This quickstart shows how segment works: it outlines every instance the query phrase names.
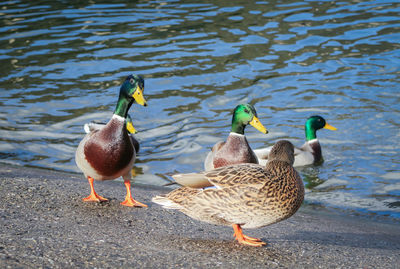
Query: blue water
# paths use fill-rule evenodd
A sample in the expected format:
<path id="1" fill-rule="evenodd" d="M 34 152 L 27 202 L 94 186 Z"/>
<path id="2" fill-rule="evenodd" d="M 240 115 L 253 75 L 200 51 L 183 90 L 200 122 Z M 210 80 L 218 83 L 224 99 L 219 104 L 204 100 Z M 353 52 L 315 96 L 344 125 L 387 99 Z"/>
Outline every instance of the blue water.
<path id="1" fill-rule="evenodd" d="M 140 1 L 133 3 L 115 0 L 112 5 L 99 2 L 11 1 L 2 2 L 0 12 L 0 162 L 67 171 L 79 172 L 74 161 L 74 151 L 84 135 L 82 125 L 92 120 L 108 120 L 113 112 L 120 83 L 128 74 L 137 73 L 145 77 L 145 93 L 149 107 L 132 106 L 131 111 L 142 147 L 135 168 L 135 182 L 159 185 L 169 183 L 171 173 L 201 171 L 205 156 L 214 143 L 226 138 L 229 133 L 232 109 L 239 103 L 250 102 L 256 107 L 260 120 L 269 130 L 267 136 L 248 126 L 246 134 L 253 148 L 272 145 L 277 139 L 286 138 L 299 147 L 304 143 L 304 122 L 310 115 L 320 114 L 338 131 L 322 130 L 318 132 L 325 160 L 324 165 L 299 168 L 306 185 L 306 203 L 357 214 L 400 218 L 400 1 L 263 1 L 252 3 L 245 1 Z M 82 185 L 87 184 L 82 174 Z"/>

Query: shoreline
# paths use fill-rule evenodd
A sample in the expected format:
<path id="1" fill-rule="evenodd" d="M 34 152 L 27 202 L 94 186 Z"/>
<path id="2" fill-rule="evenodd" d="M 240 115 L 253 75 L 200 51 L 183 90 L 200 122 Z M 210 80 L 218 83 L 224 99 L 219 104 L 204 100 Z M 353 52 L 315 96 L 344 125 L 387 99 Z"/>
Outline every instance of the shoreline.
<path id="1" fill-rule="evenodd" d="M 305 210 L 310 213 L 334 215 L 340 217 L 346 217 L 359 218 L 364 219 L 369 221 L 386 223 L 391 224 L 400 224 L 400 218 L 396 218 L 389 215 L 381 214 L 374 212 L 353 210 L 344 208 L 332 207 L 327 206 L 319 204 L 310 204 L 305 199 L 301 207 L 301 210 Z M 58 169 L 51 169 L 47 167 L 28 166 L 24 166 L 19 164 L 11 163 L 0 161 L 0 168 L 3 166 L 7 166 L 12 167 L 16 169 L 31 169 L 36 170 L 39 174 L 41 170 L 45 175 L 46 171 L 50 172 L 67 174 L 77 179 L 81 179 L 82 181 L 87 183 L 83 176 L 82 172 L 65 171 Z M 148 184 L 140 182 L 135 182 L 135 178 L 133 176 L 132 181 L 132 189 L 136 186 L 147 188 L 153 188 L 170 191 L 174 189 L 168 186 L 173 186 L 172 181 L 165 182 L 165 185 Z M 110 181 L 123 182 L 122 176 L 121 178 Z M 98 185 L 103 183 L 97 183 Z"/>
<path id="2" fill-rule="evenodd" d="M 233 240 L 231 227 L 217 226 L 196 221 L 177 211 L 167 210 L 151 202 L 151 198 L 157 194 L 169 192 L 170 188 L 133 183 L 132 192 L 135 199 L 147 204 L 150 208 L 130 208 L 119 205 L 125 195 L 125 188 L 122 182 L 116 181 L 95 182 L 96 192 L 110 200 L 105 203 L 85 203 L 80 200 L 89 193 L 89 187 L 83 175 L 46 169 L 17 166 L 0 163 L 0 216 L 2 224 L 0 242 L 0 262 L 2 268 L 13 267 L 25 268 L 36 267 L 68 268 L 73 267 L 155 267 L 160 268 L 183 267 L 203 268 L 207 266 L 226 268 L 263 268 L 267 267 L 302 268 L 336 267 L 359 268 L 396 268 L 400 262 L 400 226 L 398 222 L 380 218 L 375 220 L 368 217 L 351 216 L 308 205 L 303 206 L 293 217 L 276 224 L 257 229 L 246 229 L 245 233 L 251 236 L 259 237 L 268 243 L 266 247 L 257 248 L 242 246 Z"/>

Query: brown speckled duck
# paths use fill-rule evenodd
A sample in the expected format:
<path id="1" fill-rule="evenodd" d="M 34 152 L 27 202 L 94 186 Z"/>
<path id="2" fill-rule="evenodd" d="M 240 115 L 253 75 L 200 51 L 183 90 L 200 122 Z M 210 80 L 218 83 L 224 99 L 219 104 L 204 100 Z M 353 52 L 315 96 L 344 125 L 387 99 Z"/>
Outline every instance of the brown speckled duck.
<path id="1" fill-rule="evenodd" d="M 227 142 L 219 142 L 215 144 L 205 159 L 204 166 L 205 170 L 208 171 L 220 167 L 234 164 L 245 163 L 254 163 L 258 164 L 258 160 L 255 154 L 250 147 L 248 142 L 244 134 L 245 127 L 249 124 L 256 128 L 258 130 L 263 133 L 268 133 L 267 129 L 261 124 L 257 116 L 257 112 L 253 106 L 249 104 L 240 104 L 235 108 L 233 113 L 231 131 L 226 141 Z"/>
<path id="2" fill-rule="evenodd" d="M 293 168 L 294 156 L 294 147 L 289 141 L 280 140 L 273 147 L 270 153 L 268 164 L 264 167 L 257 164 L 241 164 L 222 167 L 208 172 L 174 175 L 173 178 L 180 183 L 190 182 L 185 186 L 177 189 L 164 196 L 155 196 L 152 201 L 161 205 L 165 208 L 178 210 L 195 219 L 214 224 L 232 226 L 237 241 L 241 244 L 252 246 L 261 246 L 267 244 L 259 239 L 244 235 L 241 228 L 256 228 L 272 224 L 288 218 L 294 214 L 300 207 L 304 198 L 304 188 L 303 183 L 297 171 Z M 203 181 L 202 189 L 198 185 L 194 187 L 189 184 L 193 181 L 197 183 Z M 204 178 L 201 180 L 192 180 L 193 177 Z M 204 188 L 211 186 L 215 188 Z"/>
<path id="3" fill-rule="evenodd" d="M 146 106 L 147 104 L 143 96 L 144 82 L 142 76 L 130 75 L 125 80 L 121 86 L 118 101 L 113 115 L 109 122 L 103 127 L 98 129 L 94 129 L 84 137 L 77 148 L 75 158 L 77 165 L 82 171 L 88 179 L 90 186 L 91 192 L 89 196 L 83 199 L 85 201 L 94 201 L 99 202 L 107 200 L 96 193 L 93 186 L 93 180 L 108 180 L 115 179 L 121 176 L 123 177 L 127 192 L 125 200 L 121 204 L 127 206 L 145 207 L 146 205 L 132 199 L 130 183 L 131 179 L 131 172 L 136 156 L 135 148 L 128 134 L 126 126 L 126 119 L 128 111 L 134 101 L 141 105 Z"/>

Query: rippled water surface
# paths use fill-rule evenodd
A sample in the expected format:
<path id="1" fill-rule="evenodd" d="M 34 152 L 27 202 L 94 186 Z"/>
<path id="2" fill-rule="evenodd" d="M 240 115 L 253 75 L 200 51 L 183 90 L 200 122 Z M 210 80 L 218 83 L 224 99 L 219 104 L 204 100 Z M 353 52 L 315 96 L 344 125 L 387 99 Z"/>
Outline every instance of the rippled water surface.
<path id="1" fill-rule="evenodd" d="M 202 171 L 204 157 L 214 143 L 228 137 L 232 110 L 238 103 L 249 102 L 255 105 L 260 119 L 270 132 L 267 136 L 248 126 L 246 133 L 253 148 L 272 145 L 277 139 L 285 138 L 300 146 L 304 141 L 304 122 L 309 115 L 320 114 L 338 131 L 320 130 L 317 135 L 322 144 L 325 164 L 299 169 L 307 187 L 306 202 L 342 210 L 371 215 L 387 215 L 400 220 L 400 3 L 396 1 L 258 1 L 148 1 L 103 3 L 96 1 L 2 1 L 0 8 L 0 154 L 1 162 L 79 172 L 74 160 L 74 152 L 84 133 L 82 125 L 92 120 L 107 121 L 112 115 L 121 81 L 130 73 L 141 74 L 145 79 L 145 93 L 149 107 L 134 106 L 130 109 L 142 148 L 135 166 L 137 182 L 161 185 L 169 182 L 168 173 Z M 82 175 L 82 185 L 87 184 Z"/>

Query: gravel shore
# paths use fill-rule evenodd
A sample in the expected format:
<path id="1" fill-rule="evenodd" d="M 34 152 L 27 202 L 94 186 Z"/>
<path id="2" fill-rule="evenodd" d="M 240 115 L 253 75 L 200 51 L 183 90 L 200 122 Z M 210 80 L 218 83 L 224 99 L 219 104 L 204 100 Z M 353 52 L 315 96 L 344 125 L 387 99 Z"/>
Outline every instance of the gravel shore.
<path id="1" fill-rule="evenodd" d="M 252 230 L 244 230 L 245 234 L 260 238 L 268 243 L 267 247 L 255 248 L 238 245 L 233 239 L 233 230 L 229 227 L 211 225 L 193 220 L 179 212 L 165 209 L 151 202 L 152 196 L 170 191 L 168 188 L 133 184 L 133 192 L 134 198 L 147 204 L 149 208 L 127 208 L 118 203 L 124 199 L 126 189 L 121 181 L 95 182 L 96 192 L 110 200 L 102 204 L 82 202 L 82 198 L 88 195 L 89 187 L 84 175 L 0 164 L 0 268 L 184 268 L 277 268 L 400 268 L 400 226 L 398 222 L 375 221 L 367 218 L 342 215 L 305 205 L 290 219 L 270 226 Z"/>

